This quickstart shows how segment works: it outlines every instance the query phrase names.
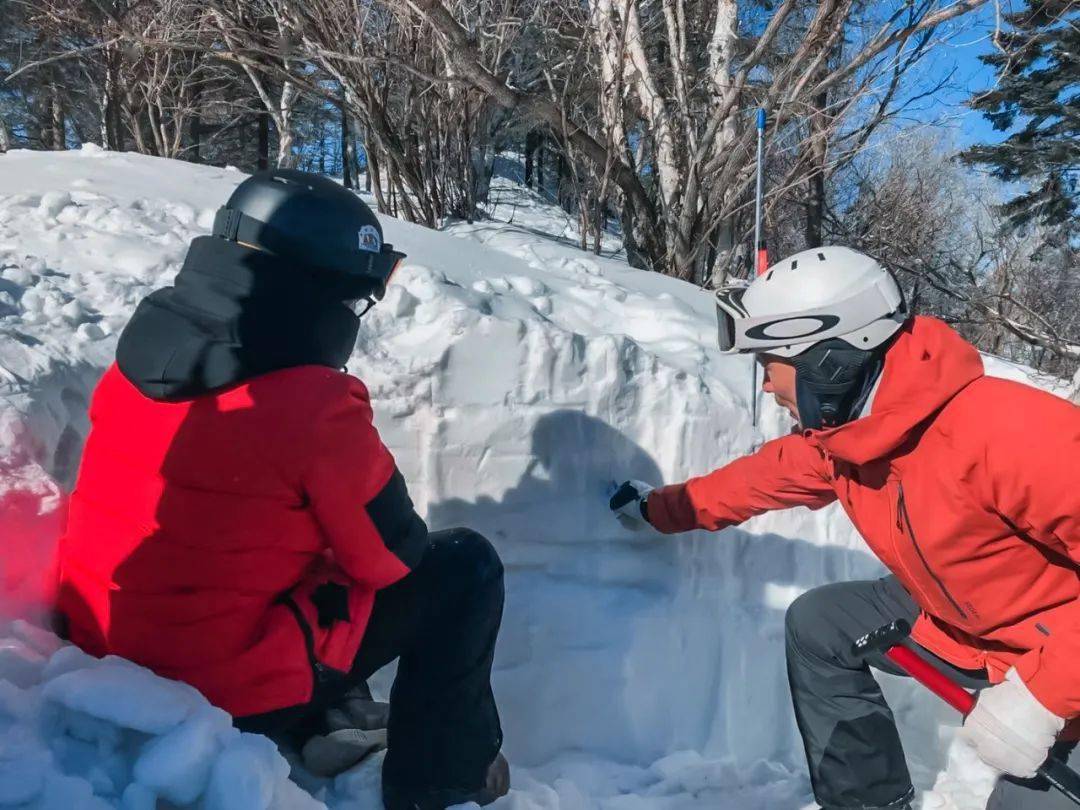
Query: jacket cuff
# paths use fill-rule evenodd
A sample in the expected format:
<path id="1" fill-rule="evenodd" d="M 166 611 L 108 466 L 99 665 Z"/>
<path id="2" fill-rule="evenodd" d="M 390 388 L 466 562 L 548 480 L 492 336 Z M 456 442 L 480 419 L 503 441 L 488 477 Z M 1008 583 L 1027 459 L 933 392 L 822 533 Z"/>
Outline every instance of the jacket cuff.
<path id="1" fill-rule="evenodd" d="M 690 501 L 685 484 L 675 484 L 654 489 L 644 501 L 642 510 L 650 524 L 661 533 L 670 534 L 692 530 L 698 528 L 694 509 Z"/>

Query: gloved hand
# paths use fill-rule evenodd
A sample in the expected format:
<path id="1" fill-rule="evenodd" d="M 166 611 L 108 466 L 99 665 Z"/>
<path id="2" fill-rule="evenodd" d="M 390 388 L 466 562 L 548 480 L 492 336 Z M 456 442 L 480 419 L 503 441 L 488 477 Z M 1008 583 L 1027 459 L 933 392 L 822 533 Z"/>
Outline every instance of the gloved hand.
<path id="1" fill-rule="evenodd" d="M 1032 694 L 1014 669 L 1010 669 L 1004 681 L 982 691 L 975 707 L 966 718 L 959 736 L 974 747 L 981 760 L 1004 774 L 1022 778 L 1032 778 L 1047 758 L 1057 736 L 1064 729 L 1065 721 L 1045 708 Z"/>
<path id="2" fill-rule="evenodd" d="M 654 489 L 651 485 L 635 480 L 627 480 L 612 490 L 608 507 L 615 513 L 617 518 L 625 528 L 636 530 L 644 527 L 648 520 L 647 514 L 645 510 L 645 500 L 650 492 Z"/>

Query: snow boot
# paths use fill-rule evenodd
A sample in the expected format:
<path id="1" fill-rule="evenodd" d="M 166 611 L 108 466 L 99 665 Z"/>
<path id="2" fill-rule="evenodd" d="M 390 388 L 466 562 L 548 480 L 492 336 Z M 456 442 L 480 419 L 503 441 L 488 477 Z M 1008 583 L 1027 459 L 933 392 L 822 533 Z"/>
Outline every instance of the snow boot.
<path id="1" fill-rule="evenodd" d="M 333 731 L 326 735 L 315 735 L 304 744 L 301 755 L 304 767 L 314 775 L 322 777 L 330 777 L 335 776 L 351 768 L 373 753 L 386 748 L 387 732 L 385 728 L 369 730 L 353 728 L 346 728 Z"/>
<path id="2" fill-rule="evenodd" d="M 333 777 L 353 767 L 369 755 L 386 748 L 389 704 L 374 700 L 366 683 L 361 682 L 347 692 L 324 713 L 323 720 L 325 734 L 313 734 L 302 744 L 301 755 L 304 765 L 312 774 L 323 777 Z"/>
<path id="3" fill-rule="evenodd" d="M 510 786 L 510 772 L 508 762 L 500 752 L 488 768 L 485 783 L 479 790 L 471 792 L 449 789 L 414 791 L 383 784 L 383 800 L 386 810 L 442 810 L 455 805 L 473 802 L 481 806 L 489 805 L 509 792 Z"/>
<path id="4" fill-rule="evenodd" d="M 387 729 L 389 717 L 389 703 L 374 700 L 366 683 L 361 683 L 354 687 L 328 708 L 325 714 L 326 728 L 331 732 L 344 729 L 360 729 L 364 730 Z"/>

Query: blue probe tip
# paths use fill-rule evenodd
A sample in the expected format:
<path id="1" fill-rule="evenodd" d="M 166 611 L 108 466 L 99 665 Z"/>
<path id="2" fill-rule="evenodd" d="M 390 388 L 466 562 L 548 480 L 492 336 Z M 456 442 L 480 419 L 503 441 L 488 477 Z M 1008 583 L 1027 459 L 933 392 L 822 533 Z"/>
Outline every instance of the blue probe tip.
<path id="1" fill-rule="evenodd" d="M 765 130 L 766 120 L 766 113 L 764 109 L 759 109 L 757 112 L 757 128 L 761 130 Z"/>

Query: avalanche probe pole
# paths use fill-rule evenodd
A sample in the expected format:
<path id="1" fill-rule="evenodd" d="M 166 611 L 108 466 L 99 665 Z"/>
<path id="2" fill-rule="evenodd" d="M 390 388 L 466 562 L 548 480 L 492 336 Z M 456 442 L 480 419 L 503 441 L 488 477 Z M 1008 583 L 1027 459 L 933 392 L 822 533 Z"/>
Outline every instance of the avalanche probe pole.
<path id="1" fill-rule="evenodd" d="M 965 716 L 974 708 L 976 700 L 974 695 L 953 681 L 900 642 L 909 635 L 912 626 L 901 618 L 877 629 L 857 640 L 853 646 L 853 652 L 860 657 L 875 652 L 882 653 L 909 675 Z M 1080 806 L 1080 775 L 1065 763 L 1051 755 L 1038 770 L 1038 774 L 1074 803 Z"/>
<path id="2" fill-rule="evenodd" d="M 762 274 L 767 268 L 767 256 L 762 239 L 763 176 L 764 138 L 766 122 L 766 114 L 764 109 L 757 109 L 757 157 L 755 203 L 754 252 L 754 258 L 756 275 Z M 756 427 L 757 417 L 757 363 L 752 361 L 751 368 L 752 373 L 751 392 L 752 424 Z"/>

